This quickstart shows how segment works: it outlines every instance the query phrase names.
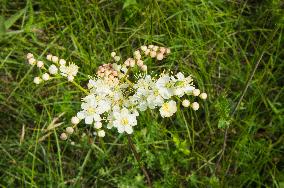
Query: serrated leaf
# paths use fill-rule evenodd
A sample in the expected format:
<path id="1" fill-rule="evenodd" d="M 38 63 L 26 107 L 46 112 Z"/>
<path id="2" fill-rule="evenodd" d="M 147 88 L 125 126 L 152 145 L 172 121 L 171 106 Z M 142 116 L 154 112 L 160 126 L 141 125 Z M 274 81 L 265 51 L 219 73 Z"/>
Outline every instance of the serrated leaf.
<path id="1" fill-rule="evenodd" d="M 25 11 L 25 8 L 20 10 L 15 14 L 13 15 L 5 21 L 5 28 L 8 29 L 23 15 Z"/>
<path id="2" fill-rule="evenodd" d="M 131 5 L 136 5 L 137 4 L 136 0 L 125 0 L 123 5 L 123 9 L 124 9 Z"/>

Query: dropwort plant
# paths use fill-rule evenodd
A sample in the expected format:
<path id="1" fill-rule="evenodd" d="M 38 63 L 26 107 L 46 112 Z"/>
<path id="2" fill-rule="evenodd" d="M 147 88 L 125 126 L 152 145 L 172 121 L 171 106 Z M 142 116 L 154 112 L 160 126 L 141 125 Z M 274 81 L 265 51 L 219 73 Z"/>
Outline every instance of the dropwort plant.
<path id="1" fill-rule="evenodd" d="M 29 64 L 42 69 L 43 74 L 34 78 L 34 84 L 40 84 L 56 77 L 61 77 L 66 79 L 80 89 L 85 96 L 82 98 L 81 109 L 71 119 L 72 126 L 67 127 L 60 137 L 62 140 L 66 140 L 73 134 L 76 129 L 86 129 L 86 127 L 93 130 L 93 136 L 104 137 L 107 129 L 115 129 L 119 133 L 124 133 L 128 135 L 129 143 L 136 159 L 139 163 L 139 157 L 129 135 L 134 132 L 134 128 L 138 123 L 139 114 L 147 110 L 156 110 L 164 119 L 174 115 L 179 107 L 184 108 L 190 107 L 194 110 L 199 110 L 199 104 L 194 97 L 198 97 L 204 100 L 207 98 L 207 94 L 199 90 L 194 84 L 191 76 L 186 76 L 181 71 L 175 74 L 171 71 L 168 72 L 164 71 L 157 76 L 149 73 L 148 68 L 145 62 L 146 58 L 152 58 L 156 61 L 161 61 L 170 54 L 170 49 L 153 45 L 148 46 L 142 46 L 133 53 L 133 57 L 128 58 L 123 62 L 121 57 L 115 52 L 110 53 L 111 62 L 101 65 L 98 69 L 95 75 L 89 76 L 89 80 L 86 88 L 78 84 L 75 80 L 79 67 L 73 63 L 67 61 L 56 56 L 49 54 L 46 57 L 46 62 L 36 59 L 32 53 L 27 53 L 27 59 Z M 150 186 L 150 180 L 145 168 L 141 166 L 144 174 L 147 179 Z M 87 126 L 78 127 L 81 122 Z"/>

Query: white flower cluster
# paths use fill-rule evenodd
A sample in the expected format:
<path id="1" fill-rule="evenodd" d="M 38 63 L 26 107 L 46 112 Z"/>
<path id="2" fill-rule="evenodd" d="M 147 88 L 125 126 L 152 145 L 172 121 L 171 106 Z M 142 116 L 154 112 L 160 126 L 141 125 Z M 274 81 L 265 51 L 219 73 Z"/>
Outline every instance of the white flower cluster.
<path id="1" fill-rule="evenodd" d="M 110 53 L 115 63 L 110 63 L 100 66 L 96 76 L 90 79 L 88 83 L 88 95 L 82 99 L 81 110 L 71 120 L 72 124 L 77 125 L 80 121 L 84 121 L 84 123 L 93 126 L 94 134 L 104 138 L 105 134 L 105 128 L 110 129 L 115 129 L 120 133 L 132 134 L 134 126 L 136 126 L 139 113 L 149 109 L 151 110 L 158 109 L 162 118 L 171 117 L 178 109 L 178 104 L 180 100 L 183 107 L 190 107 L 194 110 L 198 110 L 200 105 L 196 102 L 190 103 L 189 98 L 200 96 L 201 99 L 207 99 L 207 93 L 202 93 L 194 85 L 191 76 L 185 76 L 180 72 L 175 75 L 171 75 L 168 73 L 163 73 L 158 77 L 154 77 L 144 72 L 143 66 L 147 67 L 142 59 L 142 56 L 139 50 L 134 52 L 134 58 L 129 58 L 121 65 L 116 64 L 122 59 L 114 52 Z M 158 60 L 162 60 L 171 51 L 167 48 L 150 45 L 147 47 L 142 45 L 141 49 L 147 57 L 147 55 Z M 143 72 L 138 73 L 134 76 L 128 73 L 133 72 L 138 69 L 132 69 L 137 65 Z M 153 52 L 156 52 L 155 57 Z M 186 99 L 181 100 L 182 97 Z"/>
<path id="2" fill-rule="evenodd" d="M 45 81 L 50 80 L 54 75 L 54 77 L 60 75 L 67 78 L 69 82 L 70 81 L 73 81 L 75 76 L 77 75 L 79 67 L 73 63 L 68 63 L 68 66 L 65 59 L 60 59 L 56 56 L 54 56 L 50 54 L 46 56 L 46 59 L 53 63 L 49 66 L 45 67 L 44 65 L 45 65 L 43 61 L 39 61 L 35 59 L 34 55 L 30 53 L 28 53 L 27 56 L 28 63 L 33 66 L 36 65 L 37 65 L 37 67 L 41 68 L 43 73 L 39 78 L 39 76 L 34 78 L 34 82 L 35 84 L 39 84 L 43 81 Z"/>
<path id="3" fill-rule="evenodd" d="M 97 72 L 94 77 L 90 77 L 87 90 L 82 87 L 73 81 L 78 72 L 78 66 L 72 63 L 66 63 L 66 61 L 50 54 L 45 58 L 53 63 L 45 69 L 44 63 L 35 59 L 33 54 L 29 53 L 27 57 L 29 64 L 34 65 L 42 69 L 44 73 L 39 77 L 35 77 L 34 81 L 37 85 L 44 80 L 49 80 L 52 76 L 64 76 L 88 96 L 82 98 L 81 110 L 71 120 L 72 126 L 67 127 L 60 137 L 63 140 L 67 140 L 69 136 L 73 134 L 78 124 L 82 121 L 93 130 L 93 134 L 103 138 L 106 134 L 105 129 L 115 129 L 120 133 L 133 134 L 133 129 L 137 124 L 137 119 L 140 113 L 147 110 L 153 110 L 158 109 L 160 116 L 164 118 L 173 116 L 177 111 L 180 105 L 186 108 L 190 107 L 194 110 L 199 110 L 199 103 L 194 101 L 193 97 L 199 97 L 202 99 L 207 99 L 207 94 L 202 92 L 193 84 L 193 80 L 191 76 L 186 76 L 180 72 L 175 74 L 164 72 L 158 76 L 153 76 L 147 73 L 148 68 L 146 64 L 149 58 L 155 58 L 158 62 L 162 60 L 170 54 L 170 49 L 153 45 L 142 46 L 133 53 L 133 57 L 128 58 L 124 61 L 121 61 L 122 57 L 118 56 L 116 52 L 112 52 L 110 55 L 112 59 L 110 63 L 100 65 Z"/>

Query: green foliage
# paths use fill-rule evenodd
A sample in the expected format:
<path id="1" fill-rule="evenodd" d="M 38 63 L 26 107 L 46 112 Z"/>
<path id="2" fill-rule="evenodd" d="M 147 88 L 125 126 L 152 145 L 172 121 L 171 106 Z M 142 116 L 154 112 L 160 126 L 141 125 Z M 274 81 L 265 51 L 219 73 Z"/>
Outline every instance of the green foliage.
<path id="1" fill-rule="evenodd" d="M 40 71 L 30 68 L 25 62 L 25 55 L 30 52 L 43 57 L 49 52 L 74 62 L 80 66 L 78 80 L 85 87 L 89 75 L 93 75 L 99 65 L 108 61 L 112 50 L 119 52 L 124 58 L 141 45 L 151 43 L 171 47 L 172 54 L 162 63 L 146 62 L 154 66 L 150 71 L 169 69 L 175 72 L 180 70 L 193 76 L 202 90 L 208 93 L 208 100 L 200 103 L 200 110 L 196 112 L 186 108 L 181 108 L 175 117 L 163 119 L 152 112 L 147 111 L 139 116 L 139 123 L 135 130 L 133 140 L 143 163 L 149 174 L 154 187 L 282 187 L 284 180 L 283 143 L 284 139 L 283 74 L 284 70 L 283 53 L 283 4 L 281 0 L 245 1 L 226 1 L 216 0 L 206 1 L 184 0 L 151 0 L 87 1 L 83 0 L 37 1 L 14 1 L 2 0 L 0 4 L 1 9 L 0 24 L 0 181 L 0 187 L 146 187 L 145 178 L 127 143 L 127 138 L 123 135 L 118 135 L 115 130 L 109 132 L 104 139 L 96 140 L 83 135 L 78 131 L 67 141 L 61 141 L 58 137 L 65 128 L 70 125 L 70 118 L 80 107 L 81 92 L 64 82 L 56 80 L 37 86 L 32 83 L 33 77 Z M 239 107 L 232 116 L 232 111 L 237 103 L 255 64 L 264 51 L 264 55 Z M 224 129 L 228 127 L 228 140 L 225 153 L 217 170 L 216 164 L 223 146 Z M 44 131 L 56 116 L 62 113 L 66 112 L 57 122 L 64 122 L 53 131 Z"/>

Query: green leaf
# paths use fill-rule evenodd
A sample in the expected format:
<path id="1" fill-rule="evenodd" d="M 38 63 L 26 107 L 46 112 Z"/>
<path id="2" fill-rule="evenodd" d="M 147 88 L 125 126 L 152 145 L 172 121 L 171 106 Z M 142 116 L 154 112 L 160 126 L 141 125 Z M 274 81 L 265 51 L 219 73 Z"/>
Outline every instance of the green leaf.
<path id="1" fill-rule="evenodd" d="M 123 5 L 123 9 L 124 9 L 131 5 L 137 5 L 137 4 L 136 0 L 125 0 Z"/>
<path id="2" fill-rule="evenodd" d="M 25 8 L 20 10 L 15 14 L 13 15 L 5 21 L 5 28 L 8 29 L 23 15 L 25 11 Z"/>
<path id="3" fill-rule="evenodd" d="M 0 35 L 2 35 L 6 33 L 5 20 L 3 16 L 0 16 Z"/>

